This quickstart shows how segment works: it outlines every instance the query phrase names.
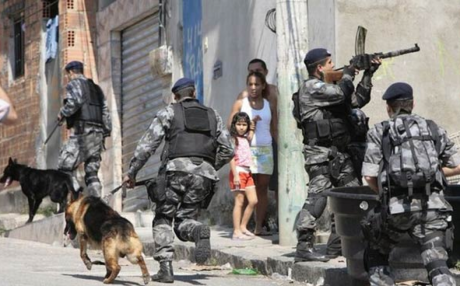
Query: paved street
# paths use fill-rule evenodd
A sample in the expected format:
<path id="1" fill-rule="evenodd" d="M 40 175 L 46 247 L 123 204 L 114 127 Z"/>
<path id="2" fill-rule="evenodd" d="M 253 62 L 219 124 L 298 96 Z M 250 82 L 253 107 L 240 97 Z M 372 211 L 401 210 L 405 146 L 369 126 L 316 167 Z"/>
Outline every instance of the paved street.
<path id="1" fill-rule="evenodd" d="M 80 259 L 78 249 L 55 246 L 39 243 L 8 238 L 0 238 L 0 286 L 60 286 L 101 285 L 105 271 L 104 266 L 94 265 L 93 270 L 88 271 Z M 175 262 L 175 270 L 176 282 L 172 285 L 241 285 L 241 283 L 249 283 L 254 286 L 263 285 L 300 285 L 300 283 L 294 283 L 281 279 L 272 279 L 262 276 L 245 276 L 229 275 L 230 270 L 219 270 L 198 272 L 190 270 L 192 266 L 187 261 Z M 120 274 L 113 285 L 143 285 L 139 267 L 132 265 L 123 258 L 120 262 L 122 268 Z M 151 258 L 147 258 L 147 266 L 152 276 L 158 269 L 157 263 Z M 103 260 L 100 254 L 96 251 L 92 251 L 88 254 L 92 260 Z M 163 285 L 159 283 L 150 282 L 150 285 Z"/>

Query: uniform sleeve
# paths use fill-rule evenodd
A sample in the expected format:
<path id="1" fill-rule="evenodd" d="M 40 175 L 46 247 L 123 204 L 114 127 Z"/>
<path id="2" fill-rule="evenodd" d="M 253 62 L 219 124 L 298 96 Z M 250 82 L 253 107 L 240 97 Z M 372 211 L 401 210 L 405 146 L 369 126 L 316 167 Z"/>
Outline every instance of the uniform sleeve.
<path id="1" fill-rule="evenodd" d="M 351 104 L 353 108 L 361 108 L 365 106 L 366 104 L 370 102 L 371 96 L 371 91 L 372 87 L 370 86 L 365 86 L 364 84 L 360 83 L 359 83 L 356 89 L 356 92 L 352 94 L 351 100 Z"/>
<path id="2" fill-rule="evenodd" d="M 216 115 L 217 125 L 217 130 L 216 134 L 217 138 L 217 148 L 215 165 L 215 169 L 218 170 L 223 166 L 229 162 L 230 162 L 234 155 L 234 146 L 232 142 L 231 137 L 227 129 L 224 125 L 221 117 L 220 117 L 215 110 Z"/>
<path id="3" fill-rule="evenodd" d="M 368 131 L 367 135 L 366 150 L 362 168 L 362 175 L 372 177 L 378 177 L 379 168 L 380 164 L 383 159 L 383 155 L 381 145 L 382 134 L 380 126 L 376 124 L 376 126 Z"/>
<path id="4" fill-rule="evenodd" d="M 451 141 L 447 135 L 447 133 L 443 128 L 439 127 L 439 132 L 441 139 L 441 150 L 440 159 L 442 163 L 442 167 L 456 168 L 459 164 L 460 166 L 460 156 L 457 152 L 457 146 L 455 146 L 454 142 Z"/>
<path id="5" fill-rule="evenodd" d="M 173 110 L 168 106 L 167 108 L 160 110 L 156 116 L 153 120 L 148 129 L 141 138 L 137 145 L 134 155 L 130 162 L 130 166 L 128 172 L 128 177 L 135 178 L 140 169 L 143 167 L 150 157 L 150 156 L 154 154 L 161 143 L 166 133 L 170 126 L 171 119 L 173 116 Z"/>
<path id="6" fill-rule="evenodd" d="M 66 87 L 66 97 L 64 106 L 61 108 L 60 113 L 65 117 L 69 117 L 79 110 L 82 106 L 84 101 L 82 85 L 82 81 L 80 80 L 71 80 Z"/>
<path id="7" fill-rule="evenodd" d="M 309 105 L 317 107 L 323 107 L 341 104 L 345 99 L 344 93 L 342 91 L 339 85 L 325 83 L 321 81 L 317 81 L 312 85 L 308 87 L 304 86 L 301 90 L 300 97 L 301 95 L 300 101 L 305 100 L 305 97 L 308 96 L 312 99 Z"/>
<path id="8" fill-rule="evenodd" d="M 102 108 L 102 118 L 103 122 L 104 136 L 110 136 L 112 129 L 112 123 L 111 119 L 110 112 L 107 105 L 106 99 L 104 97 Z"/>

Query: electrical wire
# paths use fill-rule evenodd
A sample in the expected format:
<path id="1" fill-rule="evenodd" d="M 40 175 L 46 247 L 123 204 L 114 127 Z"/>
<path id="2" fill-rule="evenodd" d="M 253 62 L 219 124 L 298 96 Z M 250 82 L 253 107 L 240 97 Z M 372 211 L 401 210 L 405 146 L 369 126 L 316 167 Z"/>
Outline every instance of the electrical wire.
<path id="1" fill-rule="evenodd" d="M 265 24 L 269 30 L 276 34 L 276 8 L 274 8 L 269 10 L 268 9 L 265 19 Z"/>

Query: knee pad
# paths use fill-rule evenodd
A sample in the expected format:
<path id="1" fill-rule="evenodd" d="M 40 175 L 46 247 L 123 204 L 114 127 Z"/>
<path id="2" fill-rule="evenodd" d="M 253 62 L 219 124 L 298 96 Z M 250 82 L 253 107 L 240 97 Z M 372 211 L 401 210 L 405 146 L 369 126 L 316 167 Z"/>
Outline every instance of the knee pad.
<path id="1" fill-rule="evenodd" d="M 178 239 L 184 242 L 187 242 L 188 240 L 182 236 L 181 235 L 181 234 L 178 228 L 176 227 L 173 228 L 175 234 Z"/>
<path id="2" fill-rule="evenodd" d="M 311 215 L 317 219 L 322 215 L 326 207 L 327 203 L 327 197 L 326 197 L 321 194 L 309 194 L 309 197 L 303 207 L 303 209 L 307 210 Z"/>

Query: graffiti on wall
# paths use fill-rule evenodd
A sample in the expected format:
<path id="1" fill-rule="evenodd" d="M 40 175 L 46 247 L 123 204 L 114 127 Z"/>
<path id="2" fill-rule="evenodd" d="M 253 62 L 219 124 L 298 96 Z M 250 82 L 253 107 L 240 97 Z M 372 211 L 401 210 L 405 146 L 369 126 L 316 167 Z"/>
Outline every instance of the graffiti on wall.
<path id="1" fill-rule="evenodd" d="M 446 70 L 446 68 L 453 69 L 456 75 L 460 75 L 460 67 L 457 65 L 452 63 L 459 61 L 453 57 L 450 53 L 446 51 L 445 43 L 438 39 L 437 44 L 437 49 L 439 61 L 439 68 L 441 77 L 445 76 Z"/>
<path id="2" fill-rule="evenodd" d="M 194 80 L 196 84 L 197 98 L 200 102 L 203 102 L 203 65 L 202 42 L 202 0 L 183 0 L 183 42 L 184 48 L 183 59 L 184 75 Z"/>

